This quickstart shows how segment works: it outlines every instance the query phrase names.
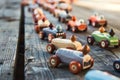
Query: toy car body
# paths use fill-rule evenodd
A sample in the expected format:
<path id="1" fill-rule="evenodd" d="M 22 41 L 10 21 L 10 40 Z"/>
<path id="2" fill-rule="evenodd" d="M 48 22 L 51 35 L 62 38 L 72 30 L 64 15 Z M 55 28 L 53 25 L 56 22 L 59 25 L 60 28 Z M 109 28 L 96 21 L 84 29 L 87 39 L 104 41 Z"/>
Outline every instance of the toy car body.
<path id="1" fill-rule="evenodd" d="M 55 28 L 51 29 L 48 27 L 49 28 L 45 28 L 41 31 L 40 31 L 39 35 L 40 39 L 45 39 L 43 38 L 47 37 L 49 42 L 51 42 L 53 38 L 59 38 L 57 37 L 62 38 L 66 38 L 66 33 L 63 32 L 63 29 L 62 31 L 58 31 L 57 28 L 53 27 Z"/>
<path id="2" fill-rule="evenodd" d="M 43 9 L 37 8 L 36 7 L 32 13 L 33 19 L 35 24 L 39 23 L 38 22 L 38 20 L 43 19 L 45 16 L 42 10 Z"/>
<path id="3" fill-rule="evenodd" d="M 68 23 L 69 20 L 71 20 L 72 16 L 65 11 L 61 11 L 59 14 L 58 21 L 65 23 Z"/>
<path id="4" fill-rule="evenodd" d="M 90 70 L 90 72 L 89 70 L 85 76 L 84 80 L 120 80 L 120 79 L 106 72 L 101 71 L 97 70 Z"/>
<path id="5" fill-rule="evenodd" d="M 114 60 L 113 66 L 114 70 L 117 70 L 115 71 L 120 72 L 120 60 L 116 60 L 115 62 Z"/>
<path id="6" fill-rule="evenodd" d="M 64 10 L 68 12 L 72 11 L 72 6 L 68 3 L 64 1 L 60 1 L 60 3 L 59 1 L 56 7 L 59 9 Z"/>
<path id="7" fill-rule="evenodd" d="M 78 20 L 80 21 L 75 20 L 77 21 L 69 20 L 68 22 L 66 30 L 70 30 L 71 28 L 72 32 L 83 31 L 87 31 L 87 25 L 83 19 Z"/>
<path id="8" fill-rule="evenodd" d="M 56 52 L 55 55 L 51 56 L 49 61 L 51 66 L 53 67 L 57 67 L 60 63 L 60 62 L 64 63 L 69 64 L 69 68 L 71 72 L 77 74 L 75 73 L 79 73 L 82 69 L 87 69 L 92 67 L 94 62 L 93 58 L 89 55 L 87 54 L 85 55 L 84 56 L 82 52 L 74 50 L 67 49 L 63 48 L 59 48 Z"/>
<path id="9" fill-rule="evenodd" d="M 92 16 L 88 19 L 89 23 L 89 25 L 92 25 L 94 27 L 99 27 L 103 26 L 106 27 L 107 25 L 107 20 L 103 17 L 105 16 L 102 15 L 98 16 Z"/>
<path id="10" fill-rule="evenodd" d="M 39 32 L 40 31 L 44 28 L 48 27 L 50 24 L 50 22 L 46 19 L 45 21 L 41 20 L 39 20 L 37 25 L 35 26 L 35 30 L 38 34 Z"/>
<path id="11" fill-rule="evenodd" d="M 87 37 L 87 40 L 88 44 L 94 45 L 92 44 L 95 42 L 99 43 L 100 47 L 104 48 L 108 48 L 110 46 L 114 47 L 112 46 L 117 47 L 119 47 L 120 43 L 120 40 L 115 36 L 110 35 L 110 33 L 105 32 L 101 33 L 100 31 L 94 31 L 92 34 Z"/>
<path id="12" fill-rule="evenodd" d="M 64 48 L 76 50 L 81 51 L 82 49 L 82 44 L 80 42 L 76 41 L 73 42 L 69 39 L 65 39 L 55 38 L 53 39 L 52 39 L 51 43 L 48 44 L 46 48 L 48 53 L 52 53 L 56 50 L 60 48 Z"/>

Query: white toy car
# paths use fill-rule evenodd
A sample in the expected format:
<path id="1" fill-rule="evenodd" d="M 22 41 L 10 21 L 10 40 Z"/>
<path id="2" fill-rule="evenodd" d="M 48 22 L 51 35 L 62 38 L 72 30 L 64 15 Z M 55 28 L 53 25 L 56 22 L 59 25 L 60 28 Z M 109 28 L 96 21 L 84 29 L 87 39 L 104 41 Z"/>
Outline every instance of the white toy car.
<path id="1" fill-rule="evenodd" d="M 53 38 L 55 39 L 52 39 L 51 43 L 49 43 L 46 47 L 47 52 L 50 53 L 54 53 L 54 51 L 60 48 L 65 48 L 74 50 L 81 51 L 83 46 L 82 45 L 79 41 L 73 41 L 69 39 Z"/>

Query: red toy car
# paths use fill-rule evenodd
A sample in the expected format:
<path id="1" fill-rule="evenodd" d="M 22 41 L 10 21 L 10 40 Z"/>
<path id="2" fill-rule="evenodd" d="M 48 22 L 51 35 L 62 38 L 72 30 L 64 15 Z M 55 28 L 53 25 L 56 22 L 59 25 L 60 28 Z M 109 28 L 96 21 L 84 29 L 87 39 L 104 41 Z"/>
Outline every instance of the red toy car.
<path id="1" fill-rule="evenodd" d="M 66 30 L 70 30 L 71 28 L 72 32 L 83 31 L 87 31 L 87 25 L 83 19 L 81 19 L 78 21 L 77 22 L 75 15 L 74 17 L 73 15 L 72 20 L 69 20 L 67 26 Z"/>
<path id="2" fill-rule="evenodd" d="M 89 25 L 92 25 L 94 27 L 99 27 L 103 26 L 106 27 L 107 25 L 107 21 L 104 17 L 103 15 L 99 15 L 95 14 L 93 15 L 88 19 L 89 23 Z"/>

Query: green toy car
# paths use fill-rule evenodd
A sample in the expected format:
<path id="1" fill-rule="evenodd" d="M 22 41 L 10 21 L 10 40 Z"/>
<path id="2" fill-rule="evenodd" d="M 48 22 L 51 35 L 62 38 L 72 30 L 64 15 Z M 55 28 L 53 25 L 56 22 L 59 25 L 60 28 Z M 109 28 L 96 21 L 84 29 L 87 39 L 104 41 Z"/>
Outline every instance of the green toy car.
<path id="1" fill-rule="evenodd" d="M 105 32 L 105 29 L 103 29 L 99 31 L 94 31 L 92 34 L 87 37 L 87 40 L 88 44 L 93 45 L 95 41 L 96 42 L 100 45 L 101 48 L 116 47 L 119 47 L 120 45 L 120 39 L 119 41 L 118 37 L 114 36 L 115 33 L 114 32 L 112 28 L 109 33 Z"/>

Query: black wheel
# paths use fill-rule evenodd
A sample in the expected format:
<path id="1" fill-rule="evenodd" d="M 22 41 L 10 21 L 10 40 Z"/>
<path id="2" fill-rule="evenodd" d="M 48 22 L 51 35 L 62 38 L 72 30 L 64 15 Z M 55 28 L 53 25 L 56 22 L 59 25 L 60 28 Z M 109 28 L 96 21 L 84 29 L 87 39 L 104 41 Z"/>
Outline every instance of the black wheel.
<path id="1" fill-rule="evenodd" d="M 87 43 L 91 45 L 93 45 L 95 40 L 94 39 L 92 36 L 88 36 L 87 39 Z"/>
<path id="2" fill-rule="evenodd" d="M 119 73 L 120 71 L 120 60 L 116 61 L 114 61 L 113 66 L 114 70 L 118 71 Z"/>
<path id="3" fill-rule="evenodd" d="M 102 40 L 100 43 L 100 47 L 103 48 L 108 48 L 109 44 L 110 43 L 106 40 Z"/>

